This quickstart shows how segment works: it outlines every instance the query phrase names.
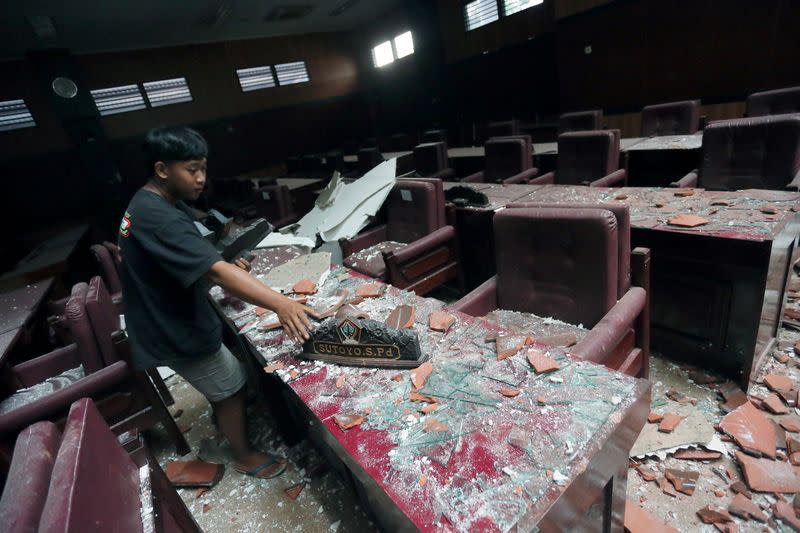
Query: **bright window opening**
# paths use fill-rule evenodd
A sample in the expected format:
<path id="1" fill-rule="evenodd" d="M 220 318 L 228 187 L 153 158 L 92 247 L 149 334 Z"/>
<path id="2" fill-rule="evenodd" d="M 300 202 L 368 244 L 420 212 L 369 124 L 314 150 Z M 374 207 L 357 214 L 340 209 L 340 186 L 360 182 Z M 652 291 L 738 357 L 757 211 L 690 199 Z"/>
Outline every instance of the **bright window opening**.
<path id="1" fill-rule="evenodd" d="M 37 126 L 23 99 L 18 100 L 0 101 L 0 131 L 4 131 L 23 128 L 32 127 Z"/>
<path id="2" fill-rule="evenodd" d="M 504 14 L 507 16 L 535 6 L 543 4 L 544 0 L 504 0 Z"/>
<path id="3" fill-rule="evenodd" d="M 148 100 L 152 107 L 156 107 L 192 101 L 192 96 L 185 77 L 148 82 L 143 84 Z"/>
<path id="4" fill-rule="evenodd" d="M 382 67 L 391 63 L 394 61 L 394 55 L 391 41 L 386 41 L 373 48 L 373 59 L 376 67 Z"/>
<path id="5" fill-rule="evenodd" d="M 146 105 L 138 85 L 132 84 L 129 85 L 93 90 L 90 93 L 101 116 L 133 111 L 138 110 L 145 109 Z"/>
<path id="6" fill-rule="evenodd" d="M 310 80 L 304 60 L 295 62 L 275 65 L 275 70 L 278 80 L 280 86 L 308 82 L 311 81 Z"/>
<path id="7" fill-rule="evenodd" d="M 257 67 L 241 69 L 236 71 L 242 91 L 247 92 L 262 89 L 276 87 L 274 75 L 270 66 Z"/>
<path id="8" fill-rule="evenodd" d="M 470 31 L 495 21 L 499 19 L 498 5 L 496 0 L 475 0 L 465 4 L 466 30 Z"/>
<path id="9" fill-rule="evenodd" d="M 405 57 L 414 53 L 414 45 L 411 31 L 408 31 L 394 38 L 394 43 L 397 59 Z"/>

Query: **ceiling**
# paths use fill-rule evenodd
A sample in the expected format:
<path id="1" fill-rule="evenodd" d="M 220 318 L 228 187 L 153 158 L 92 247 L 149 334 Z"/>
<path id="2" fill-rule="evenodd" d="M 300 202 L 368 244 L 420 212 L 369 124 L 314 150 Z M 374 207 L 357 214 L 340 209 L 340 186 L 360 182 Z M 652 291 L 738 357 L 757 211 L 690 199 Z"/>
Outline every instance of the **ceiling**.
<path id="1" fill-rule="evenodd" d="M 400 0 L 85 0 L 79 2 L 66 2 L 62 0 L 5 1 L 0 14 L 0 59 L 22 58 L 28 50 L 53 47 L 66 48 L 77 54 L 224 41 L 296 34 L 348 30 L 367 23 L 399 4 Z"/>

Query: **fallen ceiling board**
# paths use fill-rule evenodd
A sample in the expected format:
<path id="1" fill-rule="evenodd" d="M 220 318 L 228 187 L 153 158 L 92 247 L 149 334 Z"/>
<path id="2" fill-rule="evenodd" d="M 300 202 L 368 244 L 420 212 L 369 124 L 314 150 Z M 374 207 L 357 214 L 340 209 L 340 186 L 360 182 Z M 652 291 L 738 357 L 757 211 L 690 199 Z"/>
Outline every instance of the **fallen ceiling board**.
<path id="1" fill-rule="evenodd" d="M 394 184 L 389 184 L 380 191 L 373 195 L 354 209 L 352 213 L 348 216 L 338 225 L 329 229 L 319 231 L 320 235 L 324 241 L 328 242 L 333 241 L 337 241 L 343 238 L 350 238 L 354 237 L 363 229 L 382 206 L 386 198 L 393 188 Z"/>
<path id="2" fill-rule="evenodd" d="M 711 441 L 716 432 L 710 422 L 696 409 L 684 410 L 674 409 L 675 413 L 685 417 L 672 433 L 662 433 L 658 431 L 659 424 L 646 423 L 630 452 L 630 457 L 653 454 L 659 451 L 692 444 L 699 444 L 703 445 Z"/>
<path id="3" fill-rule="evenodd" d="M 331 256 L 330 252 L 321 252 L 300 256 L 274 268 L 262 278 L 262 282 L 270 287 L 280 291 L 286 292 L 290 291 L 294 284 L 304 279 L 307 279 L 315 283 L 318 287 L 323 284 L 330 270 Z"/>
<path id="4" fill-rule="evenodd" d="M 277 232 L 273 232 L 257 244 L 256 248 L 263 248 L 279 246 L 300 246 L 311 250 L 316 245 L 316 241 L 312 238 L 292 235 L 293 234 L 282 234 Z"/>

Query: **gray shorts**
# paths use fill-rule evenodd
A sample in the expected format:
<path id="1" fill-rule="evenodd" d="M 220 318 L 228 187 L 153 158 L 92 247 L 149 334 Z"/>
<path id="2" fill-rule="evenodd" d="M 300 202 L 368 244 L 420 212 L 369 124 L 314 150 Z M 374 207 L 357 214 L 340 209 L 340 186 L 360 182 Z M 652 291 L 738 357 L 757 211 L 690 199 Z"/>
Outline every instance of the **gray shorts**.
<path id="1" fill-rule="evenodd" d="M 177 363 L 170 364 L 171 368 L 200 392 L 211 402 L 218 402 L 230 397 L 240 391 L 246 383 L 246 376 L 244 366 L 230 351 L 223 343 L 219 351 L 209 356 L 197 359 L 192 359 Z"/>

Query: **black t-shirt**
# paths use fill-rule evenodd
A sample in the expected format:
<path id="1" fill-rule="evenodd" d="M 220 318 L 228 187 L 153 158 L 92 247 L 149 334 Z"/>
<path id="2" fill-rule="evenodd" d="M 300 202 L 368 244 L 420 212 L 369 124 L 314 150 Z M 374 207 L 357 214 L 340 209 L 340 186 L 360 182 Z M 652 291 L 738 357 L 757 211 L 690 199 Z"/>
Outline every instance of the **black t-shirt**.
<path id="1" fill-rule="evenodd" d="M 175 206 L 158 194 L 140 189 L 130 202 L 120 227 L 118 240 L 122 255 L 121 274 L 127 332 L 131 343 L 134 366 L 142 369 L 209 355 L 219 350 L 221 343 L 221 323 L 208 298 L 209 283 L 204 276 L 213 264 L 223 259 L 211 244 L 202 238 L 188 213 L 188 206 L 179 201 Z"/>

